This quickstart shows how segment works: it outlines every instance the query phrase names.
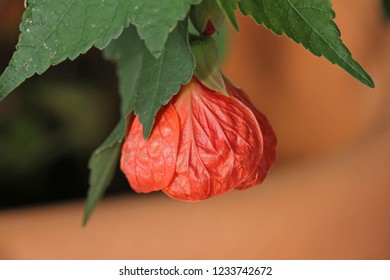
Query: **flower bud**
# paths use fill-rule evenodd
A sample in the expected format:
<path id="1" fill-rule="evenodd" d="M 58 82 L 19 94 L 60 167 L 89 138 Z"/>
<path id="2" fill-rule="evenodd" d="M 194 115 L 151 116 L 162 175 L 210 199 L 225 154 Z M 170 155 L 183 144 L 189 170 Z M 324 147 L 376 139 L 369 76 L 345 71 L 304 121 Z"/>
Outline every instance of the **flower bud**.
<path id="1" fill-rule="evenodd" d="M 211 90 L 203 85 L 194 77 L 188 84 L 183 86 L 176 96 L 158 112 L 151 135 L 146 141 L 142 134 L 142 127 L 137 116 L 131 124 L 122 149 L 121 168 L 133 189 L 138 192 L 148 192 L 161 190 L 169 196 L 176 199 L 191 201 L 203 200 L 213 196 L 225 193 L 233 189 L 245 189 L 263 181 L 265 176 L 275 159 L 275 151 L 276 139 L 271 127 L 265 117 L 257 111 L 241 91 L 225 80 L 227 90 L 230 96 Z"/>
<path id="2" fill-rule="evenodd" d="M 209 36 L 213 35 L 216 31 L 216 30 L 213 24 L 210 20 L 208 20 L 204 31 L 203 30 L 203 35 L 205 36 Z"/>

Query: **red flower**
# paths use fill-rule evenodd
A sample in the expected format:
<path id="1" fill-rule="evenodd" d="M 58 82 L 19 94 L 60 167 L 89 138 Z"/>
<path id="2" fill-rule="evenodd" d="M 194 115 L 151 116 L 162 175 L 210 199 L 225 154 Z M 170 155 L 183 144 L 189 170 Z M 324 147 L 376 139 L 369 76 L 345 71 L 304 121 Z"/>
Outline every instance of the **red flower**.
<path id="1" fill-rule="evenodd" d="M 122 149 L 121 168 L 135 191 L 144 193 L 160 190 L 173 198 L 182 200 L 195 201 L 204 199 L 227 192 L 233 189 L 245 189 L 263 181 L 267 172 L 275 160 L 276 137 L 266 118 L 258 111 L 254 107 L 240 90 L 225 81 L 229 96 L 210 90 L 203 85 L 194 77 L 187 85 L 183 86 L 177 95 L 157 113 L 154 127 L 148 140 L 143 140 L 142 127 L 137 116 L 133 121 L 127 135 Z"/>
<path id="2" fill-rule="evenodd" d="M 255 173 L 253 177 L 253 184 L 248 182 L 247 186 L 237 187 L 235 188 L 242 190 L 257 184 L 260 184 L 265 178 L 269 169 L 271 168 L 275 161 L 276 157 L 276 149 L 277 139 L 272 127 L 265 116 L 258 110 L 254 106 L 249 100 L 245 93 L 241 90 L 237 88 L 233 85 L 225 78 L 225 85 L 229 95 L 235 97 L 250 109 L 254 114 L 260 126 L 263 138 L 263 156 L 259 168 L 258 172 Z"/>

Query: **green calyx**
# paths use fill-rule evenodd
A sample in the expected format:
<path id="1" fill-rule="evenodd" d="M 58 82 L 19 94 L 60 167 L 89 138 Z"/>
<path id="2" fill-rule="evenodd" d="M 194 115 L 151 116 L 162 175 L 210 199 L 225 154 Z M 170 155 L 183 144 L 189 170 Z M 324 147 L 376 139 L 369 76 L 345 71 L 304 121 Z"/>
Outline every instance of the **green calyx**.
<path id="1" fill-rule="evenodd" d="M 195 77 L 204 85 L 210 89 L 228 95 L 225 86 L 223 78 L 218 66 L 217 46 L 215 41 L 212 37 L 208 36 L 206 37 L 192 37 L 190 42 L 191 50 L 194 55 L 196 63 L 196 67 L 194 73 Z"/>

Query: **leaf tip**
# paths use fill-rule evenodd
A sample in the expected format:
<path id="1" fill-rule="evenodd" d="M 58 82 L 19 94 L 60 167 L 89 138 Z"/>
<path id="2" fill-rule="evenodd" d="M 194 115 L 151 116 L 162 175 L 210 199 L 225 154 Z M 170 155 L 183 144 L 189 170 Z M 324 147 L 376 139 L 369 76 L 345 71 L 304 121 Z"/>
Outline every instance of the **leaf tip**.
<path id="1" fill-rule="evenodd" d="M 93 203 L 91 206 L 88 202 L 89 196 L 87 199 L 87 203 L 85 204 L 83 216 L 82 221 L 82 227 L 86 227 L 89 221 L 95 207 L 96 203 Z"/>
<path id="2" fill-rule="evenodd" d="M 82 224 L 81 224 L 84 229 L 88 224 L 89 222 L 95 207 L 95 205 L 91 206 L 87 204 L 86 204 L 84 208 L 84 211 L 82 220 Z"/>
<path id="3" fill-rule="evenodd" d="M 370 88 L 374 89 L 376 87 L 375 83 L 372 79 L 370 76 L 367 84 Z"/>
<path id="4" fill-rule="evenodd" d="M 82 222 L 82 227 L 85 228 L 87 226 L 90 216 L 91 213 L 89 211 L 85 210 Z"/>
<path id="5" fill-rule="evenodd" d="M 148 126 L 150 125 L 145 125 L 143 128 L 143 136 L 144 140 L 147 140 L 150 136 L 152 128 L 152 125 Z"/>
<path id="6" fill-rule="evenodd" d="M 373 89 L 376 87 L 375 83 L 368 73 L 363 70 L 364 72 L 362 76 L 363 77 L 359 77 L 358 80 L 367 86 Z"/>

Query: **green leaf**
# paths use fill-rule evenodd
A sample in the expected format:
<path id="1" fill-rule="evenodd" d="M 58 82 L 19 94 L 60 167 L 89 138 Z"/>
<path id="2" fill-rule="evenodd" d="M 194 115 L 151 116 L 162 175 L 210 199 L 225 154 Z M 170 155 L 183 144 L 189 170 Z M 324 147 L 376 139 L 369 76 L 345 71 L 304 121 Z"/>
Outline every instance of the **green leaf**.
<path id="1" fill-rule="evenodd" d="M 110 184 L 112 177 L 117 165 L 119 152 L 125 133 L 128 114 L 134 109 L 136 98 L 136 89 L 144 54 L 148 52 L 143 42 L 139 37 L 134 26 L 128 26 L 118 39 L 112 41 L 104 51 L 105 58 L 115 61 L 117 64 L 117 72 L 119 80 L 119 92 L 122 100 L 121 105 L 121 120 L 115 129 L 99 148 L 97 148 L 91 156 L 89 163 L 90 173 L 90 185 L 86 205 L 84 219 L 84 225 L 86 224 L 92 212 Z"/>
<path id="2" fill-rule="evenodd" d="M 390 20 L 390 0 L 382 0 L 382 4 L 385 16 L 387 20 Z"/>
<path id="3" fill-rule="evenodd" d="M 139 37 L 134 26 L 127 27 L 119 38 L 111 42 L 104 51 L 104 57 L 116 62 L 119 81 L 119 88 L 122 101 L 121 111 L 122 117 L 120 122 L 104 143 L 92 154 L 89 165 L 90 169 L 90 186 L 88 194 L 84 218 L 84 224 L 86 224 L 94 208 L 101 198 L 109 185 L 117 164 L 121 144 L 125 134 L 127 118 L 134 109 L 142 113 L 140 117 L 142 123 L 142 116 L 146 117 L 146 123 L 151 130 L 156 112 L 162 105 L 167 103 L 174 93 L 178 91 L 181 85 L 189 81 L 193 73 L 194 65 L 194 60 L 189 48 L 187 33 L 187 20 L 179 23 L 177 27 L 170 35 L 167 42 L 167 46 L 159 60 L 153 57 Z"/>
<path id="4" fill-rule="evenodd" d="M 92 155 L 89 162 L 90 176 L 89 181 L 90 187 L 88 192 L 86 205 L 84 213 L 83 224 L 86 225 L 96 205 L 100 200 L 108 187 L 115 173 L 116 167 L 118 162 L 119 154 L 124 133 L 125 133 L 125 121 L 123 118 L 106 140 Z"/>
<path id="5" fill-rule="evenodd" d="M 235 29 L 238 31 L 238 26 L 235 13 L 237 8 L 237 2 L 240 0 L 217 0 L 217 2 L 220 7 L 224 12 L 229 19 Z"/>
<path id="6" fill-rule="evenodd" d="M 191 41 L 191 49 L 195 57 L 196 62 L 196 66 L 194 74 L 198 79 L 204 85 L 210 89 L 228 95 L 226 90 L 224 81 L 218 66 L 217 46 L 215 41 L 212 37 L 208 36 L 208 37 Z"/>
<path id="7" fill-rule="evenodd" d="M 140 39 L 134 26 L 130 26 L 124 30 L 124 31 L 118 39 L 112 41 L 103 52 L 105 58 L 114 61 L 117 65 L 117 73 L 119 81 L 119 91 L 121 99 L 121 111 L 122 117 L 125 117 L 134 109 L 136 101 L 136 90 L 140 76 L 144 57 L 148 52 L 143 41 Z"/>
<path id="8" fill-rule="evenodd" d="M 191 5 L 199 4 L 202 0 L 125 0 L 129 1 L 132 8 L 130 16 L 132 24 L 136 25 L 139 36 L 144 40 L 147 47 L 153 55 L 157 58 L 161 56 L 169 34 L 176 26 L 178 21 L 184 20 L 186 18 Z"/>
<path id="9" fill-rule="evenodd" d="M 212 36 L 216 43 L 218 52 L 217 51 L 219 65 L 220 64 L 222 63 L 224 58 L 226 57 L 228 49 L 228 44 L 229 38 L 228 33 L 228 29 L 227 25 L 223 25 L 218 31 L 219 32 L 215 32 Z"/>
<path id="10" fill-rule="evenodd" d="M 12 58 L 9 65 L 0 78 L 0 100 L 5 97 L 26 79 L 37 73 L 42 75 L 51 65 L 55 65 L 68 58 L 75 59 L 79 54 L 84 53 L 94 45 L 99 48 L 104 48 L 111 39 L 119 36 L 124 27 L 128 26 L 130 5 L 128 0 L 83 0 L 29 0 L 20 28 L 21 32 L 17 49 Z"/>
<path id="11" fill-rule="evenodd" d="M 192 76 L 195 66 L 194 58 L 190 49 L 187 34 L 187 19 L 178 24 L 176 28 L 169 36 L 165 47 L 160 57 L 157 59 L 145 50 L 143 57 L 142 68 L 139 69 L 140 73 L 136 94 L 135 113 L 138 115 L 143 126 L 144 137 L 148 138 L 151 132 L 155 116 L 161 106 L 167 104 L 173 95 L 177 93 L 182 85 L 188 83 Z"/>
<path id="12" fill-rule="evenodd" d="M 375 87 L 373 80 L 356 61 L 352 58 L 351 54 L 340 38 L 340 32 L 333 20 L 336 15 L 332 9 L 330 0 L 308 0 L 304 1 L 300 0 L 241 0 L 239 4 L 241 11 L 246 15 L 250 15 L 255 19 L 257 23 L 262 24 L 278 35 L 284 33 L 296 42 L 300 43 L 314 54 L 318 56 L 323 56 L 333 63 L 337 64 L 354 77 L 363 83 L 370 87 Z"/>
<path id="13" fill-rule="evenodd" d="M 199 33 L 202 34 L 205 30 L 208 21 L 210 20 L 217 31 L 222 26 L 225 21 L 225 14 L 218 5 L 215 0 L 203 0 L 200 4 L 192 7 L 190 13 L 190 17 L 193 24 Z"/>

